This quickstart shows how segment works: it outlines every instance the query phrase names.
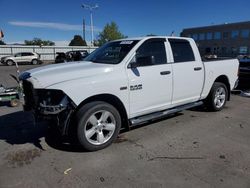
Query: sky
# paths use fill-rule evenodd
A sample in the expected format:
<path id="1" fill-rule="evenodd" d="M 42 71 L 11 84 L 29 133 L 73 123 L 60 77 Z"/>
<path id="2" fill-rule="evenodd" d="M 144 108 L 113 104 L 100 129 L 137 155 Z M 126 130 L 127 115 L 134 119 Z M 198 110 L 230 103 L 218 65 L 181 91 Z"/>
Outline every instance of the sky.
<path id="1" fill-rule="evenodd" d="M 3 41 L 7 43 L 23 43 L 24 40 L 30 40 L 36 37 L 46 40 L 52 40 L 58 45 L 67 45 L 73 36 L 77 34 L 82 35 L 82 21 L 85 17 L 87 27 L 86 36 L 86 40 L 90 41 L 90 12 L 80 7 L 82 3 L 93 5 L 98 4 L 99 8 L 94 11 L 93 15 L 95 39 L 99 32 L 103 29 L 106 24 L 112 21 L 116 22 L 121 32 L 128 37 L 135 37 L 144 36 L 149 34 L 162 35 L 170 35 L 173 30 L 177 37 L 183 28 L 196 27 L 243 21 L 250 21 L 250 0 L 239 0 L 235 1 L 229 0 L 211 0 L 207 1 L 189 0 L 157 0 L 153 1 L 145 0 L 128 0 L 124 1 L 112 0 L 0 0 L 0 27 L 3 31 L 5 36 Z"/>

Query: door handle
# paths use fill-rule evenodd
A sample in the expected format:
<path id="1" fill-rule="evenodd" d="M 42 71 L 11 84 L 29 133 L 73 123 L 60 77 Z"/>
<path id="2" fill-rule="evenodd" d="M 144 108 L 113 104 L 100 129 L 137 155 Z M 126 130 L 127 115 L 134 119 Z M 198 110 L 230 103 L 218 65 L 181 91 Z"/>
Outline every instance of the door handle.
<path id="1" fill-rule="evenodd" d="M 197 71 L 202 70 L 202 67 L 196 67 L 195 66 L 194 71 Z"/>
<path id="2" fill-rule="evenodd" d="M 166 75 L 171 74 L 171 71 L 164 71 L 159 73 L 162 75 Z"/>

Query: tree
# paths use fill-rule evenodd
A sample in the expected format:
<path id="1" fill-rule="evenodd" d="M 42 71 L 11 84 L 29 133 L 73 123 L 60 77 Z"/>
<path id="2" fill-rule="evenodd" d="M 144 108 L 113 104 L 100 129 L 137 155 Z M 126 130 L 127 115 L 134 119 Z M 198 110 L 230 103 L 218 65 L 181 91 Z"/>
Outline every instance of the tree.
<path id="1" fill-rule="evenodd" d="M 54 46 L 55 44 L 55 43 L 49 40 L 43 40 L 39 38 L 35 38 L 32 40 L 26 40 L 24 41 L 25 45 L 36 45 L 43 46 L 41 45 L 48 46 Z"/>
<path id="2" fill-rule="evenodd" d="M 4 41 L 0 40 L 0 45 L 6 45 L 6 43 Z"/>
<path id="3" fill-rule="evenodd" d="M 109 41 L 123 38 L 126 38 L 126 36 L 122 34 L 119 30 L 118 25 L 114 22 L 109 23 L 111 24 L 107 23 L 105 26 L 102 32 L 99 34 L 98 39 L 98 45 L 100 46 Z"/>
<path id="4" fill-rule="evenodd" d="M 85 40 L 84 41 L 80 35 L 75 35 L 74 37 L 69 44 L 69 46 L 87 46 L 87 44 Z"/>

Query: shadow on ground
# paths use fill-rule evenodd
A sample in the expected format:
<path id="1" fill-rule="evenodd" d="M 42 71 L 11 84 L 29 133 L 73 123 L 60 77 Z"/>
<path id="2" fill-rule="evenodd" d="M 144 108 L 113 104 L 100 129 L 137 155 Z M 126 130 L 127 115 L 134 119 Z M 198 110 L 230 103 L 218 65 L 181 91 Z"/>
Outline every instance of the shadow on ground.
<path id="1" fill-rule="evenodd" d="M 34 118 L 31 113 L 18 111 L 20 112 L 17 112 L 1 116 L 0 117 L 0 139 L 12 145 L 17 144 L 23 144 L 30 143 L 41 149 L 43 149 L 40 143 L 40 139 L 45 135 L 46 131 L 46 127 L 43 123 L 37 124 L 35 124 L 35 122 Z"/>
<path id="2" fill-rule="evenodd" d="M 32 113 L 19 111 L 20 112 L 11 113 L 6 115 L 0 116 L 0 140 L 2 140 L 9 144 L 14 145 L 24 144 L 28 143 L 32 144 L 36 147 L 43 150 L 41 143 L 41 138 L 45 138 L 45 142 L 51 147 L 58 150 L 73 152 L 81 152 L 83 151 L 80 146 L 74 143 L 72 145 L 68 138 L 61 137 L 58 131 L 54 129 L 48 128 L 48 122 L 42 122 L 36 123 L 34 117 Z"/>

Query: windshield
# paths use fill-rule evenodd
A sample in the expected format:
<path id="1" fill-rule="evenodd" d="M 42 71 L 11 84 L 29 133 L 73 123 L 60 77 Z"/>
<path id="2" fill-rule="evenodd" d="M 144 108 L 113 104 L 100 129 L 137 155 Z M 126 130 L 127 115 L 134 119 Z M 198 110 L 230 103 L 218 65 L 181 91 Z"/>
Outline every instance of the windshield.
<path id="1" fill-rule="evenodd" d="M 107 43 L 98 49 L 96 50 L 83 60 L 90 61 L 91 61 L 95 63 L 112 64 L 117 64 L 121 62 L 128 53 L 135 45 L 138 41 L 139 40 L 122 40 L 124 41 L 119 41 L 111 42 Z"/>

